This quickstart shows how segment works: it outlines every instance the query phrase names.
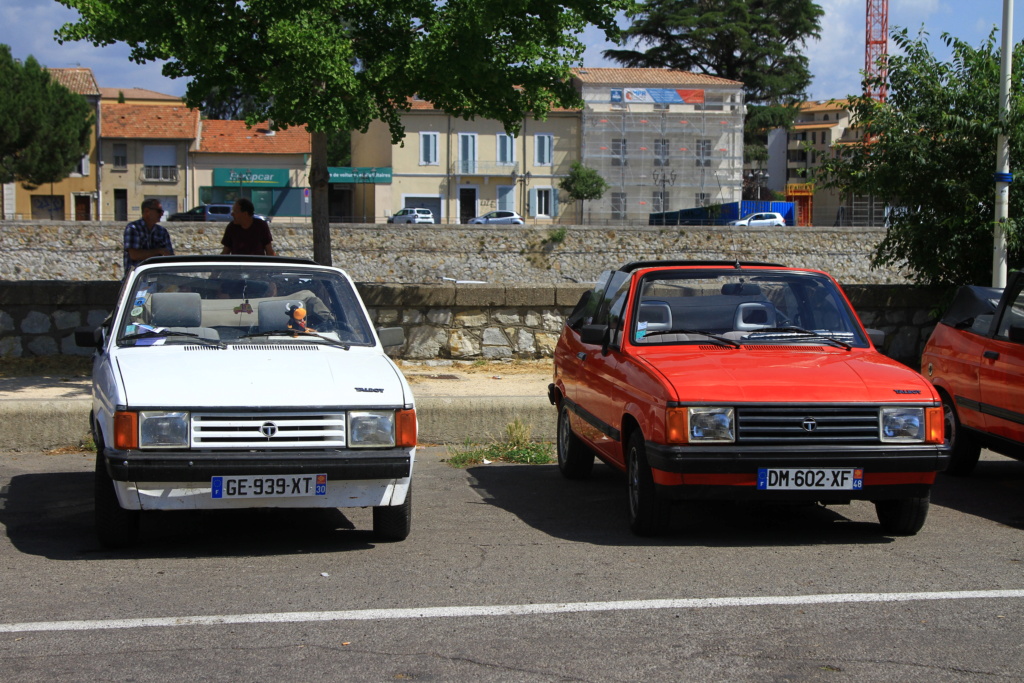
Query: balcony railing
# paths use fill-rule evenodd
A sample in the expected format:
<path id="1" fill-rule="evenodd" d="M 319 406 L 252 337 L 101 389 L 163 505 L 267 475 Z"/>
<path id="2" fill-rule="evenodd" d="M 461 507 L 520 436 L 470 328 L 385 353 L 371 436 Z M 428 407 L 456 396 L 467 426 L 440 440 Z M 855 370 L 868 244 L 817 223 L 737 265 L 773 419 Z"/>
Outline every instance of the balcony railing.
<path id="1" fill-rule="evenodd" d="M 465 160 L 459 160 L 454 163 L 453 173 L 460 175 L 483 175 L 496 176 L 518 174 L 519 170 L 519 163 L 509 163 L 493 161 Z"/>
<path id="2" fill-rule="evenodd" d="M 174 183 L 178 182 L 179 176 L 177 166 L 144 166 L 141 179 L 144 182 Z"/>

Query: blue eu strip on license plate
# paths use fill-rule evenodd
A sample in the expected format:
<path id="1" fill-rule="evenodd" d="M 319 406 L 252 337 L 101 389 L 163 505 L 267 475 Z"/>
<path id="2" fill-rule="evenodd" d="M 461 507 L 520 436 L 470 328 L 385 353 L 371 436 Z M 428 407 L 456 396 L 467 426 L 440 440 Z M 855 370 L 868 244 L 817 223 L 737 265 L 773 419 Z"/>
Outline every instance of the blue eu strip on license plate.
<path id="1" fill-rule="evenodd" d="M 758 468 L 757 490 L 861 490 L 863 486 L 863 468 Z"/>

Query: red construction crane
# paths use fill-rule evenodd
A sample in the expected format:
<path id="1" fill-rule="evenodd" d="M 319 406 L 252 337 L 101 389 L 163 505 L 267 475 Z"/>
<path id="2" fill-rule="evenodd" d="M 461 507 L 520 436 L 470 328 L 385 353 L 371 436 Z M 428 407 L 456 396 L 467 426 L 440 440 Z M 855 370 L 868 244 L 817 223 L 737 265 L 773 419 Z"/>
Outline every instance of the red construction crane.
<path id="1" fill-rule="evenodd" d="M 866 30 L 865 73 L 868 80 L 879 82 L 867 84 L 865 94 L 880 102 L 885 101 L 887 94 L 887 68 L 886 64 L 888 32 L 888 0 L 866 0 Z"/>

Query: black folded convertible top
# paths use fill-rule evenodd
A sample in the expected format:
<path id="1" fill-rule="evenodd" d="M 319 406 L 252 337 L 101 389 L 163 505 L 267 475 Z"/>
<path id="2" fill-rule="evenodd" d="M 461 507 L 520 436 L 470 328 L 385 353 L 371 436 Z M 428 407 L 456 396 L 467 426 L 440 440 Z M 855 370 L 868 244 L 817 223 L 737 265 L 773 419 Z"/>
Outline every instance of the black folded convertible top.
<path id="1" fill-rule="evenodd" d="M 981 315 L 995 313 L 1004 289 L 991 287 L 975 286 L 962 286 L 957 292 L 951 305 L 941 320 L 943 324 L 959 328 L 971 326 L 976 318 Z"/>

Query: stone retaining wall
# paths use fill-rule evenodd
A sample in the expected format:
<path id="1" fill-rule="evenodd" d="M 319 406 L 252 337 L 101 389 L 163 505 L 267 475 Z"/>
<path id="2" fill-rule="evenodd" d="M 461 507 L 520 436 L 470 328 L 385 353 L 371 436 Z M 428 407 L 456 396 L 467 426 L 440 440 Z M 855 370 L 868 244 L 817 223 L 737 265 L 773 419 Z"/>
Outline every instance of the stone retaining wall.
<path id="1" fill-rule="evenodd" d="M 587 285 L 492 285 L 484 284 L 386 285 L 360 282 L 358 288 L 377 327 L 402 325 L 408 341 L 395 355 L 407 359 L 533 359 L 550 357 L 564 321 Z M 0 358 L 91 353 L 74 345 L 75 328 L 98 326 L 116 302 L 120 282 L 0 281 Z M 906 285 L 852 285 L 845 288 L 866 326 L 885 330 L 887 337 L 883 350 L 890 356 L 916 368 L 922 348 L 945 302 L 943 291 Z"/>
<path id="2" fill-rule="evenodd" d="M 443 225 L 332 225 L 333 263 L 346 270 L 357 282 L 438 284 L 444 278 L 511 284 L 591 282 L 605 269 L 640 259 L 694 259 L 759 261 L 826 270 L 845 284 L 907 284 L 907 278 L 896 269 L 871 269 L 870 256 L 885 234 L 883 228 L 817 227 L 754 228 L 726 226 L 693 227 L 493 226 Z M 0 221 L 0 280 L 117 280 L 123 276 L 122 257 L 123 222 L 84 222 Z M 218 223 L 166 223 L 178 254 L 218 254 L 223 227 Z M 272 224 L 275 248 L 283 256 L 312 257 L 312 229 L 308 224 Z"/>

